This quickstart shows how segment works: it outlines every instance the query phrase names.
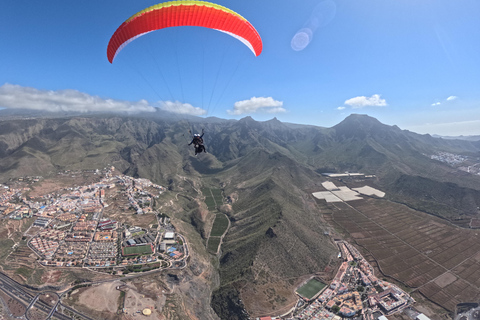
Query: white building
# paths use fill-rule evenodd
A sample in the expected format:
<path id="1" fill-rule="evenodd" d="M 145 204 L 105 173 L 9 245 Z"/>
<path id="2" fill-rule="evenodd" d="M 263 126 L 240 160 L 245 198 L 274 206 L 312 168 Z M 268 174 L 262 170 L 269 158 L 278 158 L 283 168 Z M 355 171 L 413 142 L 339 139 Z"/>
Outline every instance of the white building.
<path id="1" fill-rule="evenodd" d="M 173 232 L 165 232 L 164 237 L 164 239 L 174 239 L 175 235 L 175 233 Z"/>

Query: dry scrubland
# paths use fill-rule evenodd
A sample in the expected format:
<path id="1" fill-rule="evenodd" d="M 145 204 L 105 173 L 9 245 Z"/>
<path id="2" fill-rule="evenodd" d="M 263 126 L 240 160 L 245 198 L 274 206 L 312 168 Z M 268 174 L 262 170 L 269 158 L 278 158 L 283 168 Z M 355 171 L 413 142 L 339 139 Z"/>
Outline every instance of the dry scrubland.
<path id="1" fill-rule="evenodd" d="M 132 315 L 140 316 L 136 311 L 141 311 L 148 307 L 153 312 L 149 318 L 154 319 L 164 319 L 162 315 L 162 311 L 165 301 L 165 295 L 161 292 L 165 292 L 166 288 L 155 281 L 144 281 L 140 278 L 132 281 L 116 281 L 85 288 L 81 288 L 73 291 L 64 302 L 90 315 L 95 319 L 113 320 L 114 319 L 132 319 Z M 122 313 L 123 307 L 127 314 Z"/>
<path id="2" fill-rule="evenodd" d="M 478 301 L 480 297 L 480 237 L 477 230 L 462 229 L 439 219 L 399 204 L 383 200 L 368 199 L 353 202 L 336 204 L 332 214 L 324 216 L 335 223 L 351 235 L 356 243 L 372 254 L 383 274 L 398 280 L 437 304 L 451 311 L 455 309 L 456 304 L 463 302 Z"/>
<path id="3" fill-rule="evenodd" d="M 88 185 L 98 180 L 99 176 L 93 172 L 87 172 L 84 171 L 80 172 L 73 172 L 68 173 L 58 174 L 55 177 L 42 179 L 39 183 L 31 184 L 32 191 L 29 194 L 29 196 L 34 197 L 40 197 L 46 194 L 57 192 L 63 193 L 65 188 L 69 188 L 75 186 Z M 19 186 L 27 184 L 17 183 Z"/>

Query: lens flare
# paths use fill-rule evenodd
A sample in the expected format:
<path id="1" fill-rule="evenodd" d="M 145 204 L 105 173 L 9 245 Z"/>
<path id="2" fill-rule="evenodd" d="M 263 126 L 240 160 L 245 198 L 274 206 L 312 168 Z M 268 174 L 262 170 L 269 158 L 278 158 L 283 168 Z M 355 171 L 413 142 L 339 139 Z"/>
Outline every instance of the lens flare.
<path id="1" fill-rule="evenodd" d="M 313 38 L 313 35 L 317 28 L 324 27 L 330 23 L 335 16 L 336 12 L 336 4 L 331 0 L 324 0 L 319 3 L 313 10 L 311 15 L 302 28 L 296 32 L 294 36 L 291 41 L 291 46 L 293 50 L 297 51 L 301 51 L 307 47 L 311 42 Z"/>
<path id="2" fill-rule="evenodd" d="M 298 31 L 292 39 L 291 44 L 292 49 L 296 51 L 300 51 L 306 48 L 312 39 L 313 33 L 310 29 L 306 28 L 303 28 Z"/>

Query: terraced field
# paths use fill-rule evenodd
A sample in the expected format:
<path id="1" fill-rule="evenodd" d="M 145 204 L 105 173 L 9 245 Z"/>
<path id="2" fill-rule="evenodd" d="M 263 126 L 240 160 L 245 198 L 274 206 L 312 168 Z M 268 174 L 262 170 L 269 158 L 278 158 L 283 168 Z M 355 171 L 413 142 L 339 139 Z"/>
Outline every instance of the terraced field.
<path id="1" fill-rule="evenodd" d="M 205 197 L 205 202 L 209 211 L 217 210 L 215 209 L 219 206 L 223 204 L 223 201 L 222 192 L 220 189 L 208 188 L 201 188 L 202 193 Z"/>
<path id="2" fill-rule="evenodd" d="M 207 248 L 210 253 L 215 254 L 218 252 L 219 247 L 221 239 L 221 237 L 209 237 L 208 242 Z"/>
<path id="3" fill-rule="evenodd" d="M 218 213 L 216 216 L 210 235 L 211 236 L 222 236 L 225 232 L 227 230 L 229 223 L 228 218 L 222 213 Z"/>
<path id="4" fill-rule="evenodd" d="M 209 211 L 216 213 L 216 215 L 210 234 L 208 241 L 207 246 L 208 251 L 214 254 L 218 252 L 219 247 L 221 243 L 221 239 L 224 234 L 227 230 L 229 224 L 228 217 L 222 213 L 218 213 L 217 208 L 223 204 L 223 199 L 222 190 L 213 188 L 202 188 L 201 190 L 205 198 L 205 202 Z"/>
<path id="5" fill-rule="evenodd" d="M 334 210 L 332 215 L 325 215 L 326 219 L 335 223 L 351 235 L 356 244 L 366 249 L 375 259 L 383 273 L 402 282 L 448 310 L 453 311 L 458 303 L 480 300 L 480 237 L 475 230 L 462 229 L 437 218 L 401 205 L 384 200 L 370 199 L 365 199 L 351 202 L 334 204 L 338 210 Z"/>

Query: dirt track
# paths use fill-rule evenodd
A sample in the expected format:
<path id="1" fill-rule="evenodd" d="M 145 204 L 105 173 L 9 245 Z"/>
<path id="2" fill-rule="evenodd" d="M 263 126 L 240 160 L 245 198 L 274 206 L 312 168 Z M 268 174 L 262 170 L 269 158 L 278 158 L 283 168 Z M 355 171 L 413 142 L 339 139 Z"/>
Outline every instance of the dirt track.
<path id="1" fill-rule="evenodd" d="M 79 303 L 93 310 L 98 311 L 107 311 L 113 313 L 117 312 L 118 307 L 118 303 L 120 292 L 115 288 L 123 283 L 116 281 L 114 282 L 106 283 L 101 285 L 92 287 L 88 289 L 81 293 L 79 299 Z"/>

